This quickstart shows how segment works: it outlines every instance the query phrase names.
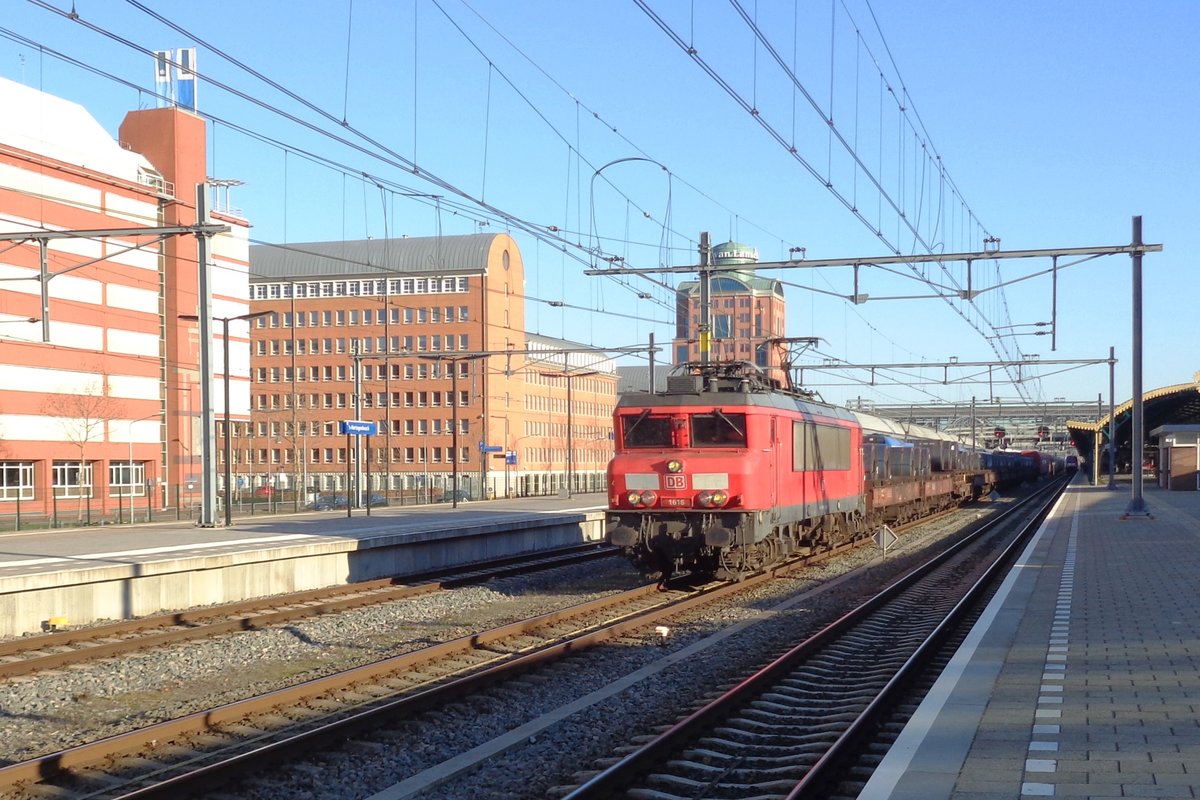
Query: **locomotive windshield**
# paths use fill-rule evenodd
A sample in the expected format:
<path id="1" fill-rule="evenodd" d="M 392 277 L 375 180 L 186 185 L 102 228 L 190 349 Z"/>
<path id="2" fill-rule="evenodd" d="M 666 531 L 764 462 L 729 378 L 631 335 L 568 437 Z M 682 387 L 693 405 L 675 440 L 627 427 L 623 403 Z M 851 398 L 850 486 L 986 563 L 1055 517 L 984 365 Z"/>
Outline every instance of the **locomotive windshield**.
<path id="1" fill-rule="evenodd" d="M 694 446 L 746 447 L 746 419 L 743 413 L 726 414 L 718 409 L 711 414 L 699 414 L 691 416 L 691 439 Z"/>
<path id="2" fill-rule="evenodd" d="M 673 447 L 671 416 L 651 416 L 648 409 L 638 415 L 621 415 L 622 441 L 627 448 L 649 447 Z"/>

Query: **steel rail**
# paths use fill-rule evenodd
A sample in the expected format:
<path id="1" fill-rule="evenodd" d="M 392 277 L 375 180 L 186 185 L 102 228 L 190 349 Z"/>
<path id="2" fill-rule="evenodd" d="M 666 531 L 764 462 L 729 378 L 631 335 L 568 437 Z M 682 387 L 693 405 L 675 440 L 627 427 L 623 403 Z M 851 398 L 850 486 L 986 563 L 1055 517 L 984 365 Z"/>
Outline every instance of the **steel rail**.
<path id="1" fill-rule="evenodd" d="M 911 586 L 1016 514 L 1027 513 L 1028 504 L 1021 504 L 990 520 L 969 536 L 958 541 L 822 629 L 735 686 L 597 774 L 564 796 L 561 800 L 593 800 L 617 795 L 633 782 L 670 758 L 681 745 L 729 714 L 731 708 L 738 707 L 795 669 L 796 665 L 840 637 L 849 628 L 901 594 Z M 1050 489 L 1060 491 L 1062 487 L 1057 485 Z"/>
<path id="2" fill-rule="evenodd" d="M 179 612 L 0 642 L 0 660 L 0 675 L 0 679 L 9 678 L 170 644 L 241 631 L 259 630 L 294 620 L 428 594 L 476 582 L 528 572 L 549 569 L 593 559 L 615 557 L 620 551 L 606 545 L 584 544 L 533 554 L 506 557 L 489 562 L 399 578 L 385 578 Z M 29 656 L 47 650 L 57 651 Z"/>

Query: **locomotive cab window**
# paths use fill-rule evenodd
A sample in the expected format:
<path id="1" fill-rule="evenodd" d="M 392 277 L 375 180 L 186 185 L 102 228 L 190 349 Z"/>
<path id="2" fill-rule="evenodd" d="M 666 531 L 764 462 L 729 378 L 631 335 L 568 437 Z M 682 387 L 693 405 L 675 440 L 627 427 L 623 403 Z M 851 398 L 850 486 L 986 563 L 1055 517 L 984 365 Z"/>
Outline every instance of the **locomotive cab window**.
<path id="1" fill-rule="evenodd" d="M 704 447 L 745 447 L 747 442 L 746 437 L 746 416 L 741 413 L 725 413 L 717 410 L 710 414 L 696 414 L 691 417 L 691 439 L 693 446 Z"/>
<path id="2" fill-rule="evenodd" d="M 672 447 L 674 443 L 672 433 L 672 419 L 668 416 L 651 416 L 648 411 L 638 414 L 621 415 L 620 419 L 623 445 L 628 448 Z"/>

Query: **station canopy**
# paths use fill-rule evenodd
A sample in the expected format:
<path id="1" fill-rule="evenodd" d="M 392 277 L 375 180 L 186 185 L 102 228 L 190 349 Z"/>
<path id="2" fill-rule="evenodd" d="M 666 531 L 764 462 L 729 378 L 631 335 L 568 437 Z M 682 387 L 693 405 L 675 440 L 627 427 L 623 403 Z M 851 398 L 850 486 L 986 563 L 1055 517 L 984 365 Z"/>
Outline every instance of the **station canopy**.
<path id="1" fill-rule="evenodd" d="M 1164 425 L 1200 425 L 1200 374 L 1196 382 L 1174 385 L 1153 390 L 1143 394 L 1143 429 L 1146 433 Z M 1097 444 L 1102 448 L 1107 445 L 1110 419 L 1114 421 L 1112 438 L 1119 452 L 1129 453 L 1131 445 L 1133 399 L 1116 407 L 1111 416 L 1106 413 L 1095 421 L 1069 420 L 1066 425 L 1078 451 L 1089 459 L 1096 450 Z"/>

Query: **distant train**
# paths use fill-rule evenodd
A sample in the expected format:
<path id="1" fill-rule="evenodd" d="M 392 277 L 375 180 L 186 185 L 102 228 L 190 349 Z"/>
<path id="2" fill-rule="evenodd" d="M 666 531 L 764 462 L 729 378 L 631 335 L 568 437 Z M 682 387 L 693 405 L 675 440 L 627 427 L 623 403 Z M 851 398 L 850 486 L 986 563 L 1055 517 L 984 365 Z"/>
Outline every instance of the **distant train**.
<path id="1" fill-rule="evenodd" d="M 1044 473 L 1042 457 L 1007 451 L 978 454 L 943 432 L 904 424 L 824 404 L 803 393 L 785 391 L 749 363 L 684 364 L 684 373 L 669 376 L 666 393 L 622 395 L 614 415 L 616 448 L 608 469 L 608 537 L 646 571 L 681 569 L 728 578 L 757 570 L 790 556 L 823 550 L 874 532 L 882 526 L 921 518 L 1011 485 L 1037 480 Z"/>

